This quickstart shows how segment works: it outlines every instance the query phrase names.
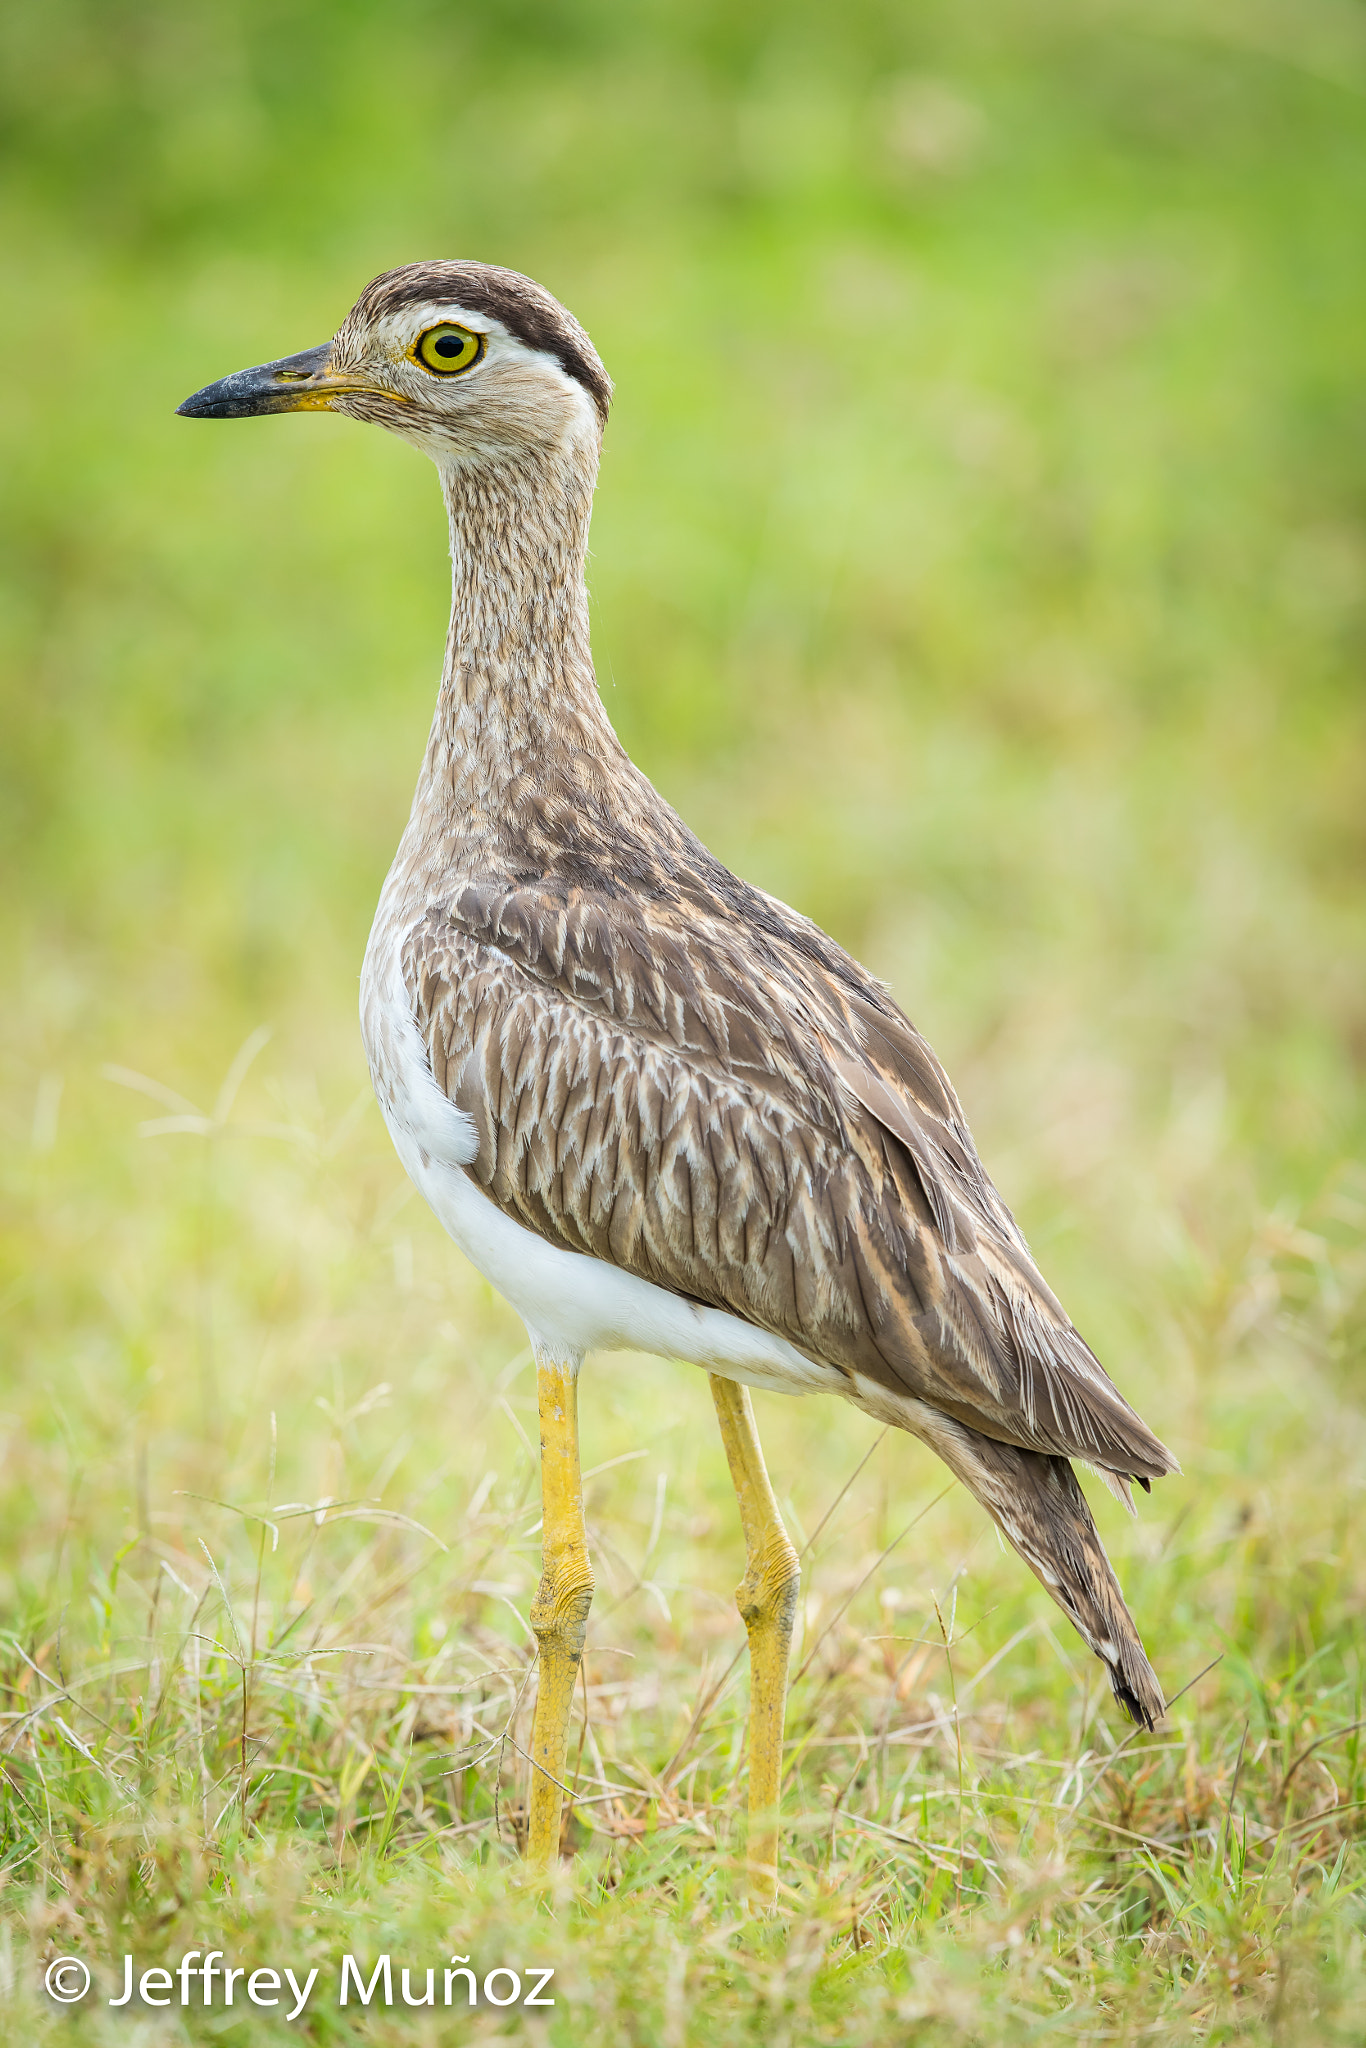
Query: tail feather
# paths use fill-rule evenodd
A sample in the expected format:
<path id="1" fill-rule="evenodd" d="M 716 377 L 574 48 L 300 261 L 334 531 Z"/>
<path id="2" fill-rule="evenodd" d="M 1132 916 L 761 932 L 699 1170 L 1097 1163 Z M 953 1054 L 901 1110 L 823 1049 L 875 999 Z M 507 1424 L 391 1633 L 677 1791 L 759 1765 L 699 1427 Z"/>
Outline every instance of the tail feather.
<path id="1" fill-rule="evenodd" d="M 1165 1712 L 1165 1701 L 1075 1475 L 1067 1458 L 1016 1448 L 946 1419 L 946 1427 L 933 1433 L 932 1446 L 993 1517 L 1011 1545 L 1027 1563 L 1094 1652 L 1105 1662 L 1115 1698 L 1132 1720 L 1152 1730 Z"/>

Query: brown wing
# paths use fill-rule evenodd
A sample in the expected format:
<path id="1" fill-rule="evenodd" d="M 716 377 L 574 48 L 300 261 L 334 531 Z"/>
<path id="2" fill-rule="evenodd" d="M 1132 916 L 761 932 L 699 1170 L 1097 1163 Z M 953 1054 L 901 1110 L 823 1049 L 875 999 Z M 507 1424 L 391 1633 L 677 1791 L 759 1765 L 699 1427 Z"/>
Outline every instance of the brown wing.
<path id="1" fill-rule="evenodd" d="M 1037 1273 L 1017 1229 L 981 1166 L 957 1100 L 934 1055 L 878 985 L 804 921 L 763 898 L 769 927 L 761 938 L 698 903 L 668 906 L 568 885 L 468 884 L 408 934 L 403 967 L 436 1082 L 474 1122 L 479 1150 L 468 1171 L 499 1208 L 548 1239 L 776 1332 L 808 1354 L 922 1400 L 995 1439 L 1145 1479 L 1174 1469 L 1170 1456 L 1120 1396 Z"/>

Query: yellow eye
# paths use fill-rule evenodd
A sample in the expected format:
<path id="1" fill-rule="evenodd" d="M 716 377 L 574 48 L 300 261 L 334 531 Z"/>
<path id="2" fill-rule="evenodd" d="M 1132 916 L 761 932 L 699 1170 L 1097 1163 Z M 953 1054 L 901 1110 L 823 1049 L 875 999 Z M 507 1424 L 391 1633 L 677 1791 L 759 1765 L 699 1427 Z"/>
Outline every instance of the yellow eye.
<path id="1" fill-rule="evenodd" d="M 428 330 L 418 339 L 414 349 L 415 358 L 427 368 L 443 376 L 468 370 L 482 357 L 486 343 L 485 336 L 455 324 L 445 323 Z"/>

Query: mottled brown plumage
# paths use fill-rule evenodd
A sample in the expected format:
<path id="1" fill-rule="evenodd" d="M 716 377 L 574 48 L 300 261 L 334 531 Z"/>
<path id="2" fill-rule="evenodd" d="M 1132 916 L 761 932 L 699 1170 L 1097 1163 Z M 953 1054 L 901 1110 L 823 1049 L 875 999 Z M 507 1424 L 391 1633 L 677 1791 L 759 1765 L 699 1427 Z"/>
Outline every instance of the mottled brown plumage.
<path id="1" fill-rule="evenodd" d="M 810 921 L 735 877 L 708 852 L 623 753 L 596 694 L 582 569 L 609 381 L 584 332 L 537 285 L 478 265 L 426 263 L 376 279 L 343 325 L 327 358 L 336 408 L 395 428 L 438 460 L 451 523 L 454 599 L 442 686 L 413 810 L 376 916 L 363 983 L 363 1021 L 376 1087 L 408 1166 L 472 1257 L 498 1233 L 469 1206 L 471 1187 L 531 1246 L 547 1245 L 773 1338 L 772 1384 L 787 1356 L 870 1413 L 922 1436 L 977 1497 L 1107 1665 L 1117 1699 L 1150 1726 L 1164 1704 L 1068 1460 L 1090 1463 L 1121 1496 L 1175 1469 L 1174 1460 L 1114 1387 L 1037 1270 L 1019 1229 L 983 1169 L 958 1100 L 938 1060 L 884 987 Z M 408 327 L 445 309 L 504 338 L 477 379 L 433 385 L 409 373 Z M 542 1344 L 575 1358 L 589 1341 L 622 1342 L 606 1310 L 596 1340 L 502 1281 Z"/>

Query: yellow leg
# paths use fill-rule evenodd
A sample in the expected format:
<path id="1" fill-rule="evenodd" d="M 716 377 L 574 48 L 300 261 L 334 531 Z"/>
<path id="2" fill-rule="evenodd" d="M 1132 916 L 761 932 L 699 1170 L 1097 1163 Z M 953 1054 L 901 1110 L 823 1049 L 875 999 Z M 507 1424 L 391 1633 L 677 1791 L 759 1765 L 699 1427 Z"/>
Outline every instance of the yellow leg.
<path id="1" fill-rule="evenodd" d="M 777 1889 L 778 1819 L 788 1661 L 800 1583 L 798 1557 L 784 1529 L 764 1463 L 748 1388 L 713 1375 L 710 1382 L 740 1512 L 747 1553 L 747 1568 L 735 1598 L 748 1633 L 751 1657 L 749 1812 L 750 1822 L 748 1851 L 752 1901 L 758 1908 L 772 1905 Z"/>
<path id="2" fill-rule="evenodd" d="M 577 1420 L 577 1362 L 568 1366 L 537 1355 L 543 1503 L 543 1571 L 531 1612 L 531 1624 L 539 1646 L 538 1692 L 533 1726 L 528 1845 L 528 1860 L 534 1867 L 550 1868 L 558 1855 L 568 1727 L 594 1586 L 584 1523 Z"/>

